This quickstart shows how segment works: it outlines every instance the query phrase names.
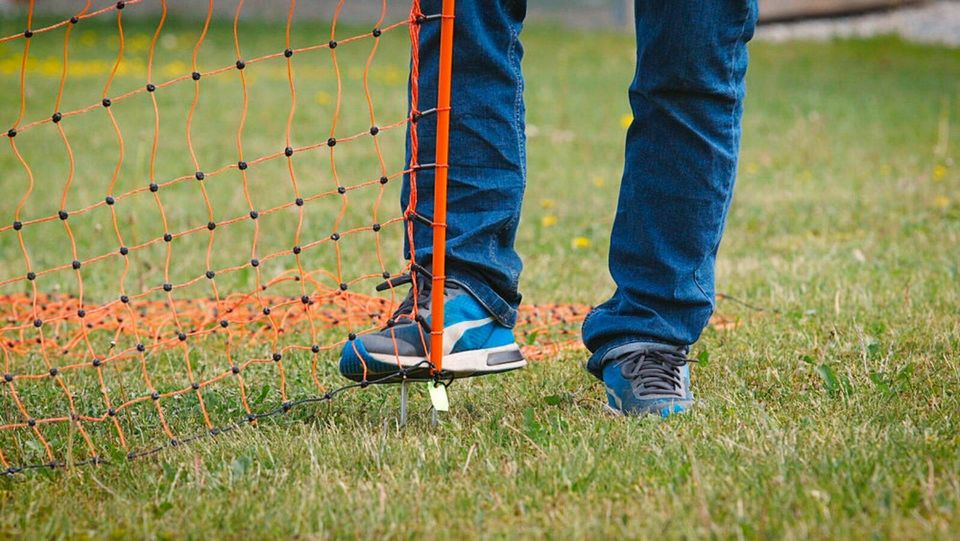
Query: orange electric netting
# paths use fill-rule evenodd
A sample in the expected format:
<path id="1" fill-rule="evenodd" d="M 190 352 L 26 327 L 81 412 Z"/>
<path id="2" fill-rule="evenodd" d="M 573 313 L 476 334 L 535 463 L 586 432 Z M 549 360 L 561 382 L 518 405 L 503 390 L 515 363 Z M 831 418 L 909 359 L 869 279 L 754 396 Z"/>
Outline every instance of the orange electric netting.
<path id="1" fill-rule="evenodd" d="M 298 22 L 296 0 L 290 0 L 284 29 L 244 17 L 244 0 L 207 4 L 199 22 L 168 17 L 167 0 L 133 0 L 95 7 L 90 0 L 69 20 L 44 19 L 30 0 L 23 31 L 0 18 L 0 116 L 11 126 L 6 136 L 10 152 L 0 155 L 0 255 L 0 378 L 0 463 L 6 472 L 135 458 L 200 437 L 221 433 L 364 384 L 342 385 L 334 360 L 347 339 L 380 328 L 401 299 L 402 291 L 368 297 L 375 283 L 411 270 L 400 249 L 416 209 L 417 121 L 437 112 L 417 104 L 418 27 L 440 23 L 440 14 L 422 14 L 417 1 L 396 18 L 385 0 L 376 13 L 359 11 L 348 18 L 344 0 L 331 6 L 330 23 Z M 523 307 L 519 336 L 534 359 L 572 345 L 586 306 Z M 402 214 L 396 203 L 403 175 L 411 176 L 411 203 Z M 408 130 L 412 155 L 409 167 L 404 159 Z"/>

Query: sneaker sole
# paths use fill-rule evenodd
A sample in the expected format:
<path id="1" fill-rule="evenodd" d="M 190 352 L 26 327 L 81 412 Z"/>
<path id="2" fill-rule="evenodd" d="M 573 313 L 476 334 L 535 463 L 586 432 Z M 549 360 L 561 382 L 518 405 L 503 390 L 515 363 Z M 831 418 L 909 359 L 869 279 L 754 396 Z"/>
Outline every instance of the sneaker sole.
<path id="1" fill-rule="evenodd" d="M 458 378 L 462 378 L 506 372 L 523 368 L 527 365 L 518 345 L 514 343 L 499 347 L 465 351 L 444 356 L 443 361 L 442 373 Z M 402 356 L 372 353 L 367 354 L 378 362 L 386 365 L 407 368 L 416 367 L 423 364 L 424 358 L 416 356 Z M 429 375 L 429 368 L 421 368 L 408 374 L 408 379 L 432 379 Z"/>
<path id="2" fill-rule="evenodd" d="M 604 404 L 605 411 L 609 414 L 616 417 L 639 416 L 649 415 L 658 416 L 665 419 L 673 415 L 683 414 L 688 412 L 695 402 L 693 401 L 682 400 L 640 409 L 632 410 L 628 413 L 613 407 L 608 404 Z"/>

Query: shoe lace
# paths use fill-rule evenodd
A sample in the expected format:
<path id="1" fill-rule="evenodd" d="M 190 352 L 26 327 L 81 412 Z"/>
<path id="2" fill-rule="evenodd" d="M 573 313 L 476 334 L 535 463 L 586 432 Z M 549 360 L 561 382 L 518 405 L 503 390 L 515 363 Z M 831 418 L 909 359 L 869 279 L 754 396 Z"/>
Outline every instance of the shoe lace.
<path id="1" fill-rule="evenodd" d="M 621 366 L 621 373 L 631 384 L 633 390 L 637 396 L 656 394 L 679 394 L 682 385 L 680 368 L 692 362 L 697 362 L 679 353 L 668 351 L 653 350 L 655 351 L 639 351 L 629 356 Z"/>
<path id="2" fill-rule="evenodd" d="M 411 288 L 403 300 L 386 323 L 386 328 L 392 327 L 398 323 L 401 319 L 405 319 L 418 322 L 425 328 L 429 328 L 429 324 L 424 316 L 419 311 L 428 310 L 431 297 L 431 282 L 432 278 L 429 272 L 419 265 L 413 264 L 410 272 L 389 279 L 376 286 L 377 291 L 383 291 L 404 285 L 410 284 Z"/>

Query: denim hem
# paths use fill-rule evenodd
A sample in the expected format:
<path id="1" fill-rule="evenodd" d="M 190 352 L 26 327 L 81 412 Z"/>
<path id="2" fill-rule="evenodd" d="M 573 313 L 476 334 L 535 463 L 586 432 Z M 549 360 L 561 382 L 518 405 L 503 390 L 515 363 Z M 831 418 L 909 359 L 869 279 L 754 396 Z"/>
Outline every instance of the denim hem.
<path id="1" fill-rule="evenodd" d="M 511 328 L 515 326 L 518 316 L 518 310 L 507 302 L 483 281 L 466 274 L 449 271 L 446 276 L 446 280 L 461 286 L 477 300 L 491 315 L 501 325 Z"/>
<path id="2" fill-rule="evenodd" d="M 594 376 L 602 381 L 602 373 L 604 365 L 610 360 L 616 356 L 609 355 L 620 348 L 633 350 L 646 349 L 664 349 L 676 351 L 681 351 L 686 355 L 689 351 L 690 347 L 686 345 L 681 346 L 664 342 L 659 340 L 641 336 L 628 336 L 611 341 L 593 352 L 586 364 L 586 369 Z M 625 348 L 625 346 L 635 346 L 631 348 Z M 608 355 L 611 359 L 607 359 Z"/>

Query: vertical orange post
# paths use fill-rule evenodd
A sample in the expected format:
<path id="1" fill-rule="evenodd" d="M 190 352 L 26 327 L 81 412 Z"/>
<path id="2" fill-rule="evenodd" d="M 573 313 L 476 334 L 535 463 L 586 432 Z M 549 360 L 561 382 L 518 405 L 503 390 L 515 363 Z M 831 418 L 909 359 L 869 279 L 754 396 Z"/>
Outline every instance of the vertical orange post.
<path id="1" fill-rule="evenodd" d="M 449 164 L 449 130 L 452 71 L 455 0 L 443 0 L 442 7 L 439 65 L 434 196 L 433 228 L 433 242 L 431 316 L 431 362 L 436 373 L 442 370 L 443 348 L 445 270 L 447 187 Z"/>

